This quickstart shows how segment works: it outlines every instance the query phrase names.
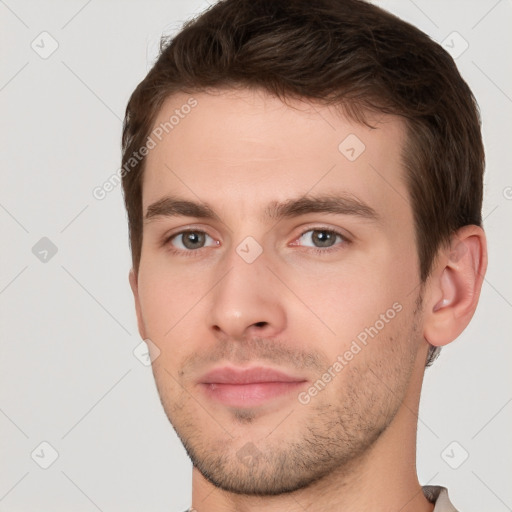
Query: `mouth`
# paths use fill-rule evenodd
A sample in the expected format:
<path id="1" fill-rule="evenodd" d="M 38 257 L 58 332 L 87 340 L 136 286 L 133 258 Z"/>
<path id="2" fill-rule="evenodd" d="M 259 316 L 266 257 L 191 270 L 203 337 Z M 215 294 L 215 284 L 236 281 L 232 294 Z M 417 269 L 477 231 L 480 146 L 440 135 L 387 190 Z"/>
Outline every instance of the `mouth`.
<path id="1" fill-rule="evenodd" d="M 247 369 L 228 367 L 222 367 L 209 372 L 201 378 L 199 384 L 204 394 L 210 399 L 232 407 L 253 407 L 289 394 L 303 386 L 307 379 L 290 375 L 268 367 L 255 367 Z"/>

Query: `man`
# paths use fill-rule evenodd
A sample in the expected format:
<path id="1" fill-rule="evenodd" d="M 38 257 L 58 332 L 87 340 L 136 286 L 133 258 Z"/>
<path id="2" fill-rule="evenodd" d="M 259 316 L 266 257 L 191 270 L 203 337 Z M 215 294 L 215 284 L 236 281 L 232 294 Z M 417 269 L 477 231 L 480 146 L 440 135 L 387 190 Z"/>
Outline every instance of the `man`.
<path id="1" fill-rule="evenodd" d="M 134 92 L 127 107 L 123 137 L 123 185 L 128 215 L 133 264 L 130 276 L 141 337 L 148 343 L 156 383 L 163 407 L 193 463 L 192 509 L 201 512 L 234 511 L 454 511 L 445 487 L 419 485 L 415 467 L 417 415 L 423 375 L 442 347 L 455 339 L 467 326 L 476 308 L 488 258 L 481 218 L 484 157 L 477 106 L 450 56 L 422 32 L 377 7 L 359 0 L 225 0 L 213 5 L 164 46 L 157 62 Z"/>

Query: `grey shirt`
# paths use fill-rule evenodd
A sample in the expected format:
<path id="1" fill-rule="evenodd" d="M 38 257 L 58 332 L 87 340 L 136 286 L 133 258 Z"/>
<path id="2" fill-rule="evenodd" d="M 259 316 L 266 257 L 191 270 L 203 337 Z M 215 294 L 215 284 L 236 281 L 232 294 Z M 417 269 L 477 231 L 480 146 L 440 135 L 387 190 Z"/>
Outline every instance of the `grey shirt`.
<path id="1" fill-rule="evenodd" d="M 452 504 L 449 499 L 447 490 L 445 487 L 437 486 L 423 486 L 423 492 L 425 496 L 430 502 L 435 504 L 434 512 L 457 512 L 457 510 Z"/>

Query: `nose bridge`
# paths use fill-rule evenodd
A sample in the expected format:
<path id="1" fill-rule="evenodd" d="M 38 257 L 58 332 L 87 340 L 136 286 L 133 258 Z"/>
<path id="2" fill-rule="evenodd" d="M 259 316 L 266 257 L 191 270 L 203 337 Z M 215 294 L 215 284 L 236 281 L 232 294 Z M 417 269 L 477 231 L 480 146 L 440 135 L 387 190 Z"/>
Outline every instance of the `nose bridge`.
<path id="1" fill-rule="evenodd" d="M 267 268 L 268 256 L 254 238 L 248 237 L 237 245 L 232 247 L 225 256 L 223 264 L 222 277 L 212 291 L 210 316 L 208 320 L 211 328 L 221 331 L 231 338 L 239 338 L 248 334 L 248 330 L 258 330 L 259 334 L 268 336 L 276 334 L 284 328 L 286 322 L 284 306 L 276 292 L 275 278 Z"/>

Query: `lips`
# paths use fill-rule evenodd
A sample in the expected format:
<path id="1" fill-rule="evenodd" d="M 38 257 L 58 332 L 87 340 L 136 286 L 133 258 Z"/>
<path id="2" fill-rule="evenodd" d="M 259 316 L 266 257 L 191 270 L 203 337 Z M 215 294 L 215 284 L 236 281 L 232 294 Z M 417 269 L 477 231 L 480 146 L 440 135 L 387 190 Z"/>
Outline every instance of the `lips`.
<path id="1" fill-rule="evenodd" d="M 224 367 L 213 370 L 202 377 L 201 382 L 205 384 L 249 384 L 275 382 L 300 382 L 306 379 L 294 377 L 270 368 L 258 367 L 247 369 L 239 369 L 228 367 Z"/>
<path id="2" fill-rule="evenodd" d="M 209 372 L 200 379 L 200 386 L 207 397 L 223 404 L 235 407 L 253 407 L 285 395 L 290 395 L 291 391 L 296 390 L 306 382 L 305 378 L 290 375 L 268 367 L 255 367 L 247 369 L 228 367 L 222 367 Z"/>

